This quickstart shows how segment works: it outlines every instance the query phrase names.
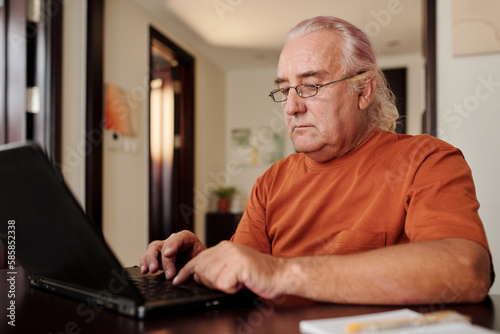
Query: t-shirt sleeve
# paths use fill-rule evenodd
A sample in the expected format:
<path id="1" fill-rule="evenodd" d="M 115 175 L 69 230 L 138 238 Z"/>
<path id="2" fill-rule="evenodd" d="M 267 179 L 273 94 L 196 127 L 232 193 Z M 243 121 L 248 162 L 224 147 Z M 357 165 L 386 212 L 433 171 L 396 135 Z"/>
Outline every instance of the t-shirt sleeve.
<path id="1" fill-rule="evenodd" d="M 236 231 L 231 240 L 232 241 L 246 246 L 263 253 L 271 254 L 271 242 L 267 234 L 266 221 L 266 196 L 261 176 L 257 181 L 252 190 L 251 195 L 247 203 L 244 213 Z"/>
<path id="2" fill-rule="evenodd" d="M 459 150 L 450 146 L 432 149 L 419 165 L 407 193 L 406 200 L 407 217 L 405 227 L 405 232 L 411 241 L 418 241 L 448 238 L 460 238 L 469 239 L 477 242 L 489 249 L 484 229 L 480 218 L 478 214 L 479 204 L 477 200 L 471 171 L 462 154 Z"/>

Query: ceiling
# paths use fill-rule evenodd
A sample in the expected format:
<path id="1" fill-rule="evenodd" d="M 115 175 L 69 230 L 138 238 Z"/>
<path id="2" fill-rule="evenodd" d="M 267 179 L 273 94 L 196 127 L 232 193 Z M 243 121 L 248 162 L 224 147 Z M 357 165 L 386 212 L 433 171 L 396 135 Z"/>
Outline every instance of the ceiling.
<path id="1" fill-rule="evenodd" d="M 423 0 L 255 0 L 254 0 L 134 0 L 158 18 L 169 22 L 169 27 L 175 26 L 176 37 L 187 40 L 221 67 L 227 69 L 259 67 L 268 65 L 272 66 L 276 64 L 286 33 L 301 20 L 320 15 L 340 17 L 358 26 L 370 36 L 379 57 L 421 53 L 422 42 Z"/>

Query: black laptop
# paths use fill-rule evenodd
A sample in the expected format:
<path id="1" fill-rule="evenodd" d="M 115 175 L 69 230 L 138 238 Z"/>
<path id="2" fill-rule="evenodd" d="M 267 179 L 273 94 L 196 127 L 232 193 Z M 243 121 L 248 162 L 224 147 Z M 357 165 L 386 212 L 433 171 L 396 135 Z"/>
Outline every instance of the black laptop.
<path id="1" fill-rule="evenodd" d="M 3 144 L 0 149 L 0 238 L 7 239 L 8 230 L 15 230 L 15 256 L 27 273 L 32 286 L 80 300 L 84 303 L 82 306 L 105 308 L 138 318 L 162 317 L 227 305 L 247 303 L 254 298 L 247 290 L 233 296 L 209 289 L 193 281 L 180 286 L 174 286 L 160 274 L 141 275 L 139 268 L 123 268 L 106 243 L 100 231 L 89 220 L 65 184 L 61 175 L 52 165 L 40 147 L 34 143 Z"/>

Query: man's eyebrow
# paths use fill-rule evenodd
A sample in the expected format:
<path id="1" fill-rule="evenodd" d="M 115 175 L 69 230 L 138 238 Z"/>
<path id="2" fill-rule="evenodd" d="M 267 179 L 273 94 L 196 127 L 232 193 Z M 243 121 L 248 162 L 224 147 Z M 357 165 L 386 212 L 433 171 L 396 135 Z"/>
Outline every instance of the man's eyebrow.
<path id="1" fill-rule="evenodd" d="M 323 70 L 321 71 L 311 71 L 305 72 L 299 75 L 298 77 L 302 78 L 315 77 L 321 77 L 327 74 L 328 72 Z"/>
<path id="2" fill-rule="evenodd" d="M 323 70 L 319 71 L 314 71 L 316 70 L 312 71 L 309 71 L 302 73 L 297 76 L 299 78 L 319 77 L 322 77 L 328 73 L 328 72 Z M 274 83 L 277 85 L 278 85 L 289 80 L 282 78 L 279 77 L 275 79 Z"/>
<path id="3" fill-rule="evenodd" d="M 279 77 L 275 79 L 274 82 L 276 85 L 280 85 L 279 84 L 284 82 L 288 80 L 281 78 L 279 78 Z"/>

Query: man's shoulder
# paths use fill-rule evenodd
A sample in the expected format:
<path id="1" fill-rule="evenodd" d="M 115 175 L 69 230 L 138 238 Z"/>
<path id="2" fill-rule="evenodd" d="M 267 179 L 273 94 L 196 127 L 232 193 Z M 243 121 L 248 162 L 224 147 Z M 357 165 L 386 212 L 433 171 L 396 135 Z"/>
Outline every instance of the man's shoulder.
<path id="1" fill-rule="evenodd" d="M 387 134 L 383 134 L 378 143 L 378 147 L 374 152 L 375 155 L 379 156 L 378 163 L 389 168 L 401 168 L 401 166 L 419 166 L 431 157 L 435 160 L 443 159 L 444 157 L 463 160 L 463 153 L 457 148 L 450 144 L 438 138 L 425 134 L 415 135 L 393 134 Z"/>
<path id="2" fill-rule="evenodd" d="M 399 151 L 403 149 L 408 149 L 412 151 L 417 150 L 423 151 L 427 151 L 431 152 L 437 150 L 457 150 L 454 146 L 448 143 L 443 140 L 427 134 L 410 135 L 406 134 L 399 134 L 383 131 L 382 131 L 379 142 L 379 146 L 392 146 Z"/>

